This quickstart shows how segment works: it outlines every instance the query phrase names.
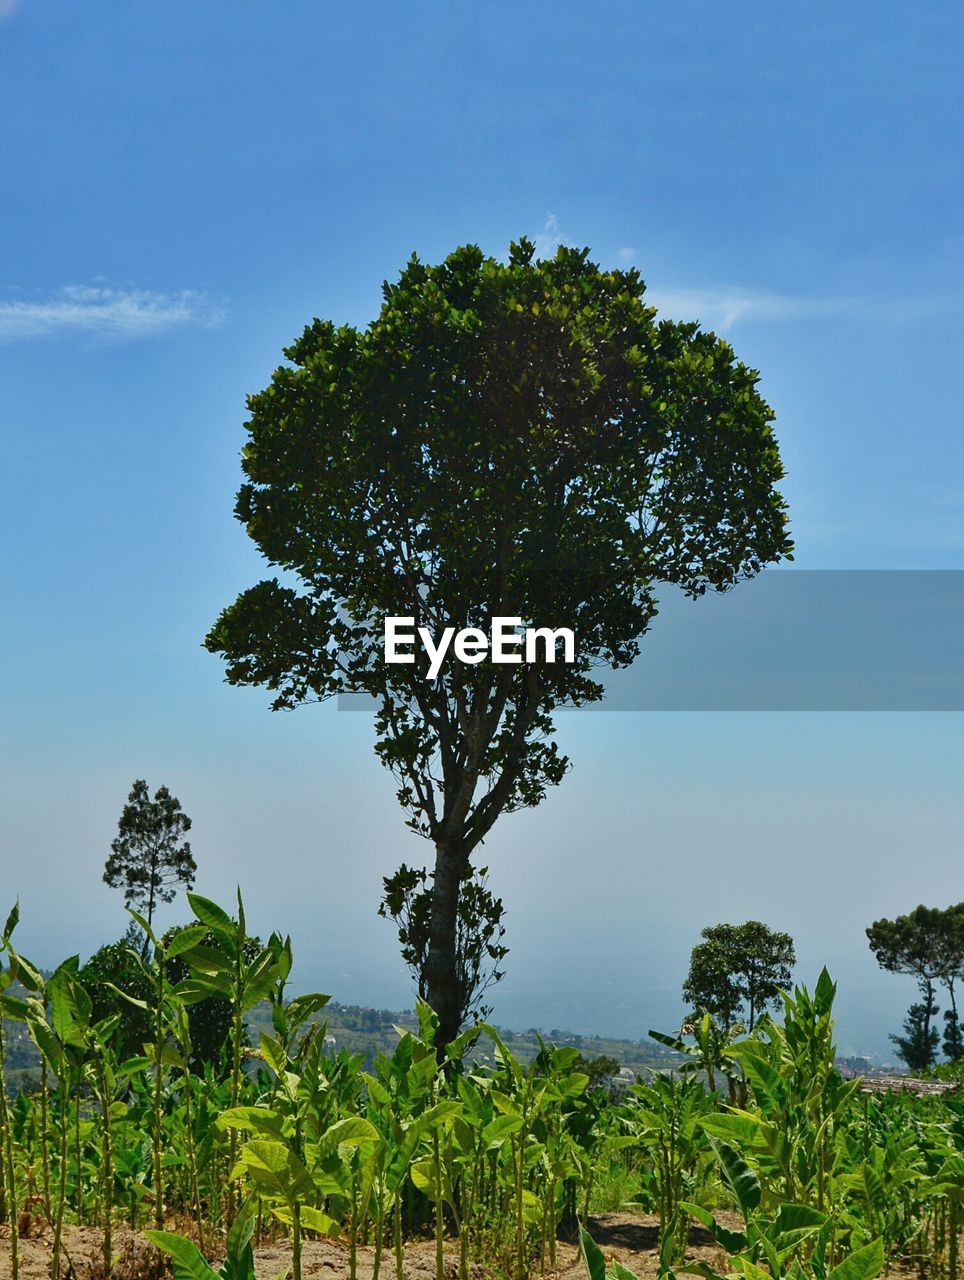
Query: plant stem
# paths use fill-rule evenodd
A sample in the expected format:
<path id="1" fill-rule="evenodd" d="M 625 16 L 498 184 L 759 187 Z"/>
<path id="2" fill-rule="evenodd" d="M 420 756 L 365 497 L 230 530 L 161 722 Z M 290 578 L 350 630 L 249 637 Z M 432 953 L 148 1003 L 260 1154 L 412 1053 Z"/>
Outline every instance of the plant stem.
<path id="1" fill-rule="evenodd" d="M 155 1073 L 153 1096 L 153 1156 L 154 1178 L 154 1221 L 156 1230 L 164 1230 L 164 1220 L 162 1145 L 163 1079 L 163 1054 L 164 1032 L 163 1019 L 164 975 L 162 955 L 156 953 L 157 979 L 155 1025 L 154 1063 Z"/>
<path id="2" fill-rule="evenodd" d="M 49 1137 L 48 1127 L 49 1123 L 49 1096 L 48 1073 L 46 1058 L 41 1054 L 41 1087 L 40 1094 L 41 1116 L 41 1143 L 42 1177 L 45 1215 L 49 1223 L 52 1217 L 50 1176 Z"/>
<path id="3" fill-rule="evenodd" d="M 302 1280 L 302 1243 L 301 1234 L 300 1203 L 295 1202 L 292 1207 L 292 1260 L 293 1280 Z"/>
<path id="4" fill-rule="evenodd" d="M 59 1280 L 62 1245 L 62 1231 L 67 1192 L 68 1111 L 67 1106 L 67 1073 L 65 1068 L 58 1075 L 60 1132 L 59 1153 L 60 1161 L 58 1195 L 55 1224 L 52 1265 L 52 1280 Z"/>
<path id="5" fill-rule="evenodd" d="M 110 1111 L 110 1091 L 108 1087 L 106 1068 L 101 1051 L 98 1062 L 103 1116 L 102 1143 L 102 1161 L 104 1185 L 104 1223 L 103 1252 L 105 1275 L 109 1277 L 112 1267 L 112 1225 L 113 1203 L 113 1162 Z"/>
<path id="6" fill-rule="evenodd" d="M 10 1120 L 6 1097 L 4 1042 L 2 1017 L 0 1019 L 0 1130 L 3 1146 L 4 1182 L 7 1191 L 6 1204 L 10 1225 L 10 1251 L 12 1280 L 19 1280 L 19 1248 L 15 1175 Z"/>

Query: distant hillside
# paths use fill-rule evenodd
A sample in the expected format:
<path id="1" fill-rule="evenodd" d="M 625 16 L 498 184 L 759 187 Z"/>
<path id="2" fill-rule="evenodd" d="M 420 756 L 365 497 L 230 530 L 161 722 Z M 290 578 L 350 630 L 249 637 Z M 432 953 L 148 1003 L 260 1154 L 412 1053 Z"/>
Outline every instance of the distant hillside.
<path id="1" fill-rule="evenodd" d="M 612 1058 L 635 1074 L 647 1070 L 672 1068 L 682 1059 L 654 1042 L 626 1040 L 579 1034 L 554 1028 L 546 1033 L 533 1028 L 517 1031 L 499 1027 L 499 1033 L 513 1054 L 523 1063 L 531 1061 L 539 1051 L 539 1034 L 545 1041 L 558 1045 L 573 1045 L 587 1059 L 602 1057 Z M 333 1053 L 343 1050 L 362 1055 L 368 1066 L 379 1051 L 390 1055 L 399 1037 L 396 1028 L 417 1030 L 417 1020 L 413 1011 L 379 1010 L 332 1001 L 326 1008 L 320 1020 L 327 1022 L 328 1046 Z M 23 1024 L 4 1020 L 5 1052 L 8 1082 L 13 1086 L 39 1069 L 38 1052 Z M 255 1043 L 261 1030 L 270 1030 L 270 1007 L 264 1003 L 249 1014 L 247 1019 L 252 1038 Z M 477 1046 L 475 1056 L 478 1061 L 491 1061 L 491 1052 L 484 1038 Z"/>
<path id="2" fill-rule="evenodd" d="M 533 1028 L 520 1031 L 497 1027 L 508 1048 L 524 1063 L 531 1061 L 539 1051 L 538 1037 L 557 1045 L 573 1045 L 587 1059 L 604 1056 L 617 1059 L 620 1066 L 638 1073 L 648 1069 L 666 1069 L 680 1064 L 682 1057 L 651 1041 L 636 1041 L 580 1034 L 555 1028 L 548 1032 Z M 380 1010 L 331 1001 L 320 1017 L 328 1023 L 327 1032 L 333 1039 L 332 1049 L 362 1054 L 369 1063 L 378 1050 L 390 1055 L 398 1038 L 395 1028 L 417 1030 L 417 1018 L 412 1010 L 398 1011 Z M 270 1028 L 270 1021 L 267 1006 L 262 1006 L 248 1019 L 253 1031 Z M 476 1050 L 477 1060 L 484 1061 L 492 1057 L 483 1038 Z"/>

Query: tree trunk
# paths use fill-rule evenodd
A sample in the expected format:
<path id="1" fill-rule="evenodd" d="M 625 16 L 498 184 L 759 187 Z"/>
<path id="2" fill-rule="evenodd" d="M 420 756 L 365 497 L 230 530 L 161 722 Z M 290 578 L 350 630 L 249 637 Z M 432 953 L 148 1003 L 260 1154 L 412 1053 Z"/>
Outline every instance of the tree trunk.
<path id="1" fill-rule="evenodd" d="M 931 979 L 924 978 L 924 1003 L 925 1007 L 924 1040 L 925 1067 L 933 1064 L 935 1055 L 931 1047 L 930 1037 L 931 1021 L 935 1009 L 934 996 L 934 987 Z"/>
<path id="2" fill-rule="evenodd" d="M 441 842 L 436 845 L 436 857 L 432 895 L 429 948 L 425 968 L 428 1002 L 440 1020 L 436 1046 L 439 1060 L 444 1060 L 446 1046 L 457 1036 L 461 1028 L 461 1008 L 464 993 L 460 990 L 456 960 L 457 925 L 460 888 L 468 858 L 461 846 Z"/>
<path id="3" fill-rule="evenodd" d="M 961 1034 L 956 999 L 954 976 L 950 975 L 946 980 L 945 984 L 948 990 L 951 1005 L 950 1016 L 950 1033 L 952 1054 L 948 1054 L 952 1061 L 958 1061 Z"/>
<path id="4" fill-rule="evenodd" d="M 153 914 L 155 907 L 156 894 L 158 882 L 158 856 L 156 851 L 152 854 L 150 866 L 149 895 L 146 917 L 148 924 L 152 926 L 153 922 Z"/>

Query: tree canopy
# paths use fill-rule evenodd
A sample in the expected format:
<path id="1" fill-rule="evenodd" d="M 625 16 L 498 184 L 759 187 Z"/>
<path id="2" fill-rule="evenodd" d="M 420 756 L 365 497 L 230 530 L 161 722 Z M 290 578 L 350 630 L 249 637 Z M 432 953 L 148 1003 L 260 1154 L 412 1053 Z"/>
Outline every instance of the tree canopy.
<path id="1" fill-rule="evenodd" d="M 920 904 L 909 913 L 891 919 L 881 918 L 866 929 L 869 944 L 880 967 L 889 972 L 916 977 L 923 998 L 909 1010 L 904 1037 L 893 1037 L 908 1064 L 917 1067 L 929 1065 L 935 1058 L 940 1036 L 931 1026 L 931 1020 L 939 1011 L 935 998 L 935 986 L 941 984 L 947 989 L 950 1006 L 945 1012 L 944 1051 L 952 1061 L 964 1057 L 964 1042 L 956 997 L 956 982 L 964 978 L 964 902 L 943 909 Z M 908 1046 L 914 1062 L 903 1051 L 903 1046 Z"/>
<path id="2" fill-rule="evenodd" d="M 412 258 L 395 283 L 385 284 L 381 312 L 365 330 L 317 319 L 304 330 L 264 390 L 251 396 L 236 514 L 267 560 L 282 573 L 245 590 L 219 617 L 205 643 L 225 658 L 229 683 L 265 685 L 277 710 L 359 689 L 376 698 L 376 754 L 393 773 L 408 825 L 435 845 L 426 982 L 445 1037 L 454 1035 L 465 995 L 458 990 L 455 947 L 460 886 L 471 877 L 469 860 L 501 814 L 538 804 L 569 766 L 554 740 L 553 710 L 603 696 L 594 668 L 631 664 L 654 614 L 657 584 L 673 583 L 690 596 L 725 589 L 790 553 L 785 504 L 775 486 L 784 474 L 771 424 L 774 415 L 757 390 L 758 374 L 736 359 L 731 345 L 696 325 L 657 319 L 638 272 L 599 269 L 584 250 L 562 248 L 549 260 L 537 260 L 531 242 L 519 240 L 504 263 L 466 245 L 434 267 Z M 430 682 L 424 652 L 409 666 L 383 661 L 382 626 L 390 616 L 411 618 L 437 635 L 445 626 L 488 628 L 493 616 L 517 617 L 527 626 L 572 628 L 578 641 L 574 663 L 446 664 Z"/>
<path id="3" fill-rule="evenodd" d="M 770 1005 L 777 1005 L 780 991 L 789 990 L 795 957 L 793 941 L 789 934 L 776 931 L 757 921 L 749 921 L 742 925 L 720 924 L 703 929 L 700 936 L 705 940 L 693 948 L 689 971 L 683 987 L 683 995 L 697 1014 L 710 1013 L 727 1029 L 745 1015 L 751 1031 L 760 1014 Z"/>
<path id="4" fill-rule="evenodd" d="M 124 998 L 121 992 L 149 1005 L 155 994 L 135 954 L 143 948 L 144 934 L 132 919 L 124 936 L 117 941 L 103 946 L 91 956 L 78 973 L 79 982 L 88 993 L 91 1001 L 91 1020 L 96 1023 L 115 1014 L 119 1017 L 113 1039 L 118 1053 L 122 1058 L 137 1057 L 144 1052 L 143 1045 L 152 1038 L 152 1021 L 149 1009 L 143 1009 Z"/>

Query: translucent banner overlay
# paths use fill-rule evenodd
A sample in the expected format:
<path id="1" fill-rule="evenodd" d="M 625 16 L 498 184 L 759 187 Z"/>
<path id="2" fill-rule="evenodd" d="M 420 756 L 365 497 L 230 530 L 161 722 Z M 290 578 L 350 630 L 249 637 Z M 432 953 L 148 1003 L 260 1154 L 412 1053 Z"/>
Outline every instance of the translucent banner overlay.
<path id="1" fill-rule="evenodd" d="M 721 595 L 711 594 L 692 602 L 670 587 L 660 592 L 660 612 L 641 641 L 641 654 L 631 668 L 614 672 L 601 668 L 597 676 L 606 687 L 605 699 L 590 709 L 638 711 L 964 711 L 964 570 L 769 570 Z M 339 709 L 372 712 L 373 701 L 363 694 L 339 697 Z"/>

